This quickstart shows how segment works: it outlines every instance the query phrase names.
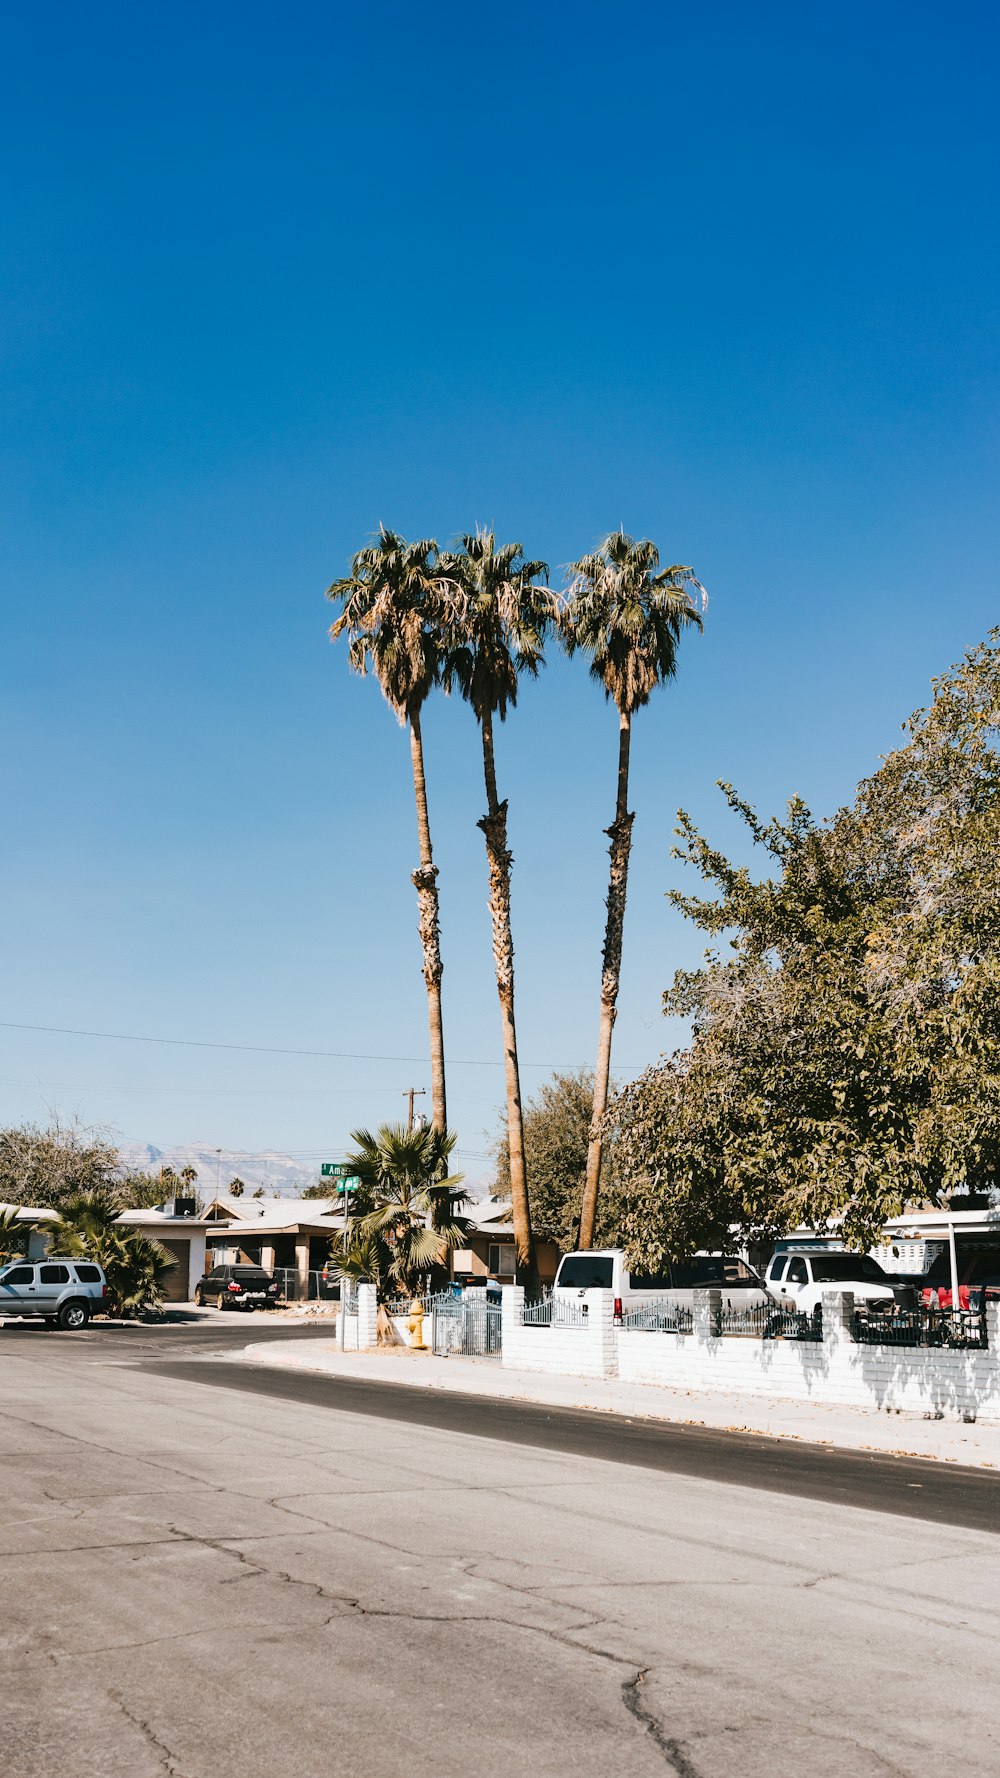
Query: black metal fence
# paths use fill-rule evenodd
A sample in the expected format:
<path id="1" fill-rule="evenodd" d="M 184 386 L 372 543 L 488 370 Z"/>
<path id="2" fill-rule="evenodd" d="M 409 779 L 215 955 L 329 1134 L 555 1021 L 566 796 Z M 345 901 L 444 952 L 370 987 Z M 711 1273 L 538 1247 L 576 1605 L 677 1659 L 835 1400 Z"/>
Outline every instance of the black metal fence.
<path id="1" fill-rule="evenodd" d="M 822 1320 L 820 1310 L 811 1315 L 782 1309 L 775 1305 L 761 1305 L 750 1308 L 722 1307 L 711 1319 L 705 1330 L 713 1337 L 740 1337 L 760 1339 L 788 1339 L 819 1341 L 822 1337 Z M 695 1330 L 692 1307 L 666 1298 L 655 1298 L 626 1310 L 617 1323 L 625 1331 L 649 1331 L 691 1335 Z"/>
<path id="2" fill-rule="evenodd" d="M 687 1335 L 693 1331 L 693 1317 L 691 1309 L 666 1298 L 655 1298 L 630 1308 L 623 1313 L 619 1324 L 623 1330 L 667 1332 Z"/>
<path id="3" fill-rule="evenodd" d="M 912 1347 L 942 1347 L 985 1350 L 988 1345 L 986 1318 L 984 1311 L 920 1308 L 900 1310 L 890 1314 L 856 1311 L 852 1321 L 854 1338 L 858 1343 Z"/>
<path id="4" fill-rule="evenodd" d="M 764 1339 L 787 1339 L 817 1341 L 822 1340 L 822 1314 L 820 1309 L 812 1314 L 783 1309 L 775 1305 L 766 1304 L 747 1308 L 724 1307 L 716 1317 L 713 1332 L 718 1336 Z"/>

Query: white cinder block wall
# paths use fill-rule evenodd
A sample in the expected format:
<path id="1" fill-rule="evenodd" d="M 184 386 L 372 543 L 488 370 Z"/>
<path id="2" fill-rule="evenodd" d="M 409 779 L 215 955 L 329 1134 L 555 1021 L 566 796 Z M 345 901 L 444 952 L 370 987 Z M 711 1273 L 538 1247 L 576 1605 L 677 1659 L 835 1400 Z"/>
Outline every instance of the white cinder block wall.
<path id="1" fill-rule="evenodd" d="M 608 1291 L 589 1290 L 572 1300 L 587 1309 L 585 1325 L 524 1326 L 521 1320 L 524 1298 L 523 1287 L 505 1285 L 502 1290 L 502 1362 L 511 1368 L 590 1377 L 605 1377 L 616 1375 L 617 1360 L 612 1298 Z"/>
<path id="2" fill-rule="evenodd" d="M 347 1312 L 345 1319 L 345 1350 L 368 1349 L 377 1345 L 377 1294 L 375 1285 L 359 1284 L 356 1293 L 356 1312 Z"/>
<path id="3" fill-rule="evenodd" d="M 719 1293 L 695 1292 L 694 1329 L 689 1336 L 614 1328 L 610 1292 L 587 1292 L 587 1326 L 524 1327 L 521 1322 L 523 1290 L 506 1286 L 503 1293 L 503 1364 L 511 1368 L 592 1377 L 620 1376 L 623 1380 L 694 1391 L 734 1392 L 819 1402 L 1000 1420 L 1000 1354 L 996 1305 L 988 1310 L 989 1347 L 981 1350 L 855 1344 L 851 1334 L 853 1298 L 830 1292 L 823 1299 L 823 1338 L 821 1342 L 712 1336 L 711 1329 Z"/>

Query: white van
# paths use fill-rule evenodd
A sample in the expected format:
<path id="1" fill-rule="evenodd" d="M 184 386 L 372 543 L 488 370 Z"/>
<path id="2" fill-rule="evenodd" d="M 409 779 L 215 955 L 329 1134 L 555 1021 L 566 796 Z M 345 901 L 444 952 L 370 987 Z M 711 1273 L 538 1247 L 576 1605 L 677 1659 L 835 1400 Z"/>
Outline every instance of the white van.
<path id="1" fill-rule="evenodd" d="M 698 1254 L 688 1261 L 666 1264 L 656 1273 L 629 1273 L 623 1249 L 580 1250 L 562 1256 L 553 1287 L 556 1297 L 571 1298 L 593 1288 L 607 1289 L 613 1294 L 615 1318 L 656 1298 L 668 1297 L 680 1306 L 691 1308 L 695 1289 L 720 1288 L 724 1308 L 745 1309 L 765 1306 L 769 1297 L 761 1277 L 740 1257 L 718 1254 Z"/>

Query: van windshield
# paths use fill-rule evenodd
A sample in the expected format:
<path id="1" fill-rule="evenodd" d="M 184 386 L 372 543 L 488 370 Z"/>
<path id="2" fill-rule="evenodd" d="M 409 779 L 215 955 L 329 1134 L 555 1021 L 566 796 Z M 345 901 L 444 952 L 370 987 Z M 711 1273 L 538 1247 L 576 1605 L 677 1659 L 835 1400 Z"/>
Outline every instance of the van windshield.
<path id="1" fill-rule="evenodd" d="M 613 1283 L 613 1261 L 611 1257 L 581 1253 L 564 1257 L 560 1266 L 557 1282 L 559 1288 L 611 1288 Z"/>

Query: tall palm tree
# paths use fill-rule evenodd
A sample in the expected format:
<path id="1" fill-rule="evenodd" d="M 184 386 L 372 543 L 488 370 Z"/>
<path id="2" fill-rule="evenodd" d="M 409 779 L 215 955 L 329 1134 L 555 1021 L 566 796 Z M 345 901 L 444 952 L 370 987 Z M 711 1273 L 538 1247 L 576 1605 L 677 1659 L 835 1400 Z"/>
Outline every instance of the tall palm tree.
<path id="1" fill-rule="evenodd" d="M 500 801 L 496 782 L 493 723 L 516 704 L 520 675 L 536 675 L 542 662 L 545 634 L 558 613 L 558 602 L 547 586 L 548 570 L 545 562 L 526 560 L 520 542 L 498 547 L 492 530 L 481 530 L 462 538 L 462 550 L 441 555 L 440 569 L 459 591 L 461 603 L 451 625 L 441 673 L 445 690 L 457 689 L 473 708 L 481 733 L 488 813 L 478 822 L 486 842 L 496 979 L 500 1006 L 505 1070 L 512 1212 L 518 1259 L 517 1276 L 533 1294 L 538 1285 L 537 1264 L 530 1220 L 515 1019 L 514 962 L 510 905 L 510 876 L 513 860 L 507 844 L 507 800 Z"/>
<path id="2" fill-rule="evenodd" d="M 466 1200 L 461 1175 L 448 1175 L 447 1166 L 456 1141 L 454 1134 L 429 1127 L 409 1131 L 403 1124 L 386 1124 L 375 1135 L 362 1128 L 351 1133 L 356 1149 L 349 1157 L 359 1182 L 355 1197 L 362 1214 L 355 1226 L 355 1236 L 340 1268 L 346 1277 L 366 1277 L 381 1289 L 394 1287 L 402 1294 L 412 1294 L 423 1274 L 443 1263 L 449 1251 L 466 1239 L 471 1223 L 459 1213 Z"/>
<path id="3" fill-rule="evenodd" d="M 440 633 L 448 614 L 448 590 L 436 569 L 437 545 L 432 539 L 409 543 L 383 526 L 373 543 L 355 554 L 349 575 L 331 584 L 326 597 L 341 604 L 341 612 L 329 630 L 332 638 L 348 633 L 350 666 L 363 677 L 373 671 L 388 704 L 402 725 L 408 725 L 421 863 L 411 876 L 418 895 L 418 916 L 429 1011 L 433 1127 L 443 1132 L 447 1126 L 445 1068 L 441 990 L 443 967 L 440 944 L 439 902 L 429 823 L 421 725 L 421 709 L 440 672 Z"/>
<path id="4" fill-rule="evenodd" d="M 618 784 L 615 819 L 606 831 L 610 840 L 610 874 L 602 968 L 599 1033 L 592 1118 L 581 1210 L 580 1247 L 591 1247 L 594 1240 L 603 1147 L 603 1126 L 608 1101 L 612 1036 L 619 986 L 633 814 L 627 810 L 632 716 L 648 702 L 655 687 L 675 675 L 677 650 L 682 631 L 690 625 L 702 626 L 701 611 L 690 589 L 695 588 L 703 610 L 706 597 L 691 568 L 677 564 L 660 570 L 657 547 L 649 540 L 636 541 L 620 530 L 606 537 L 596 552 L 573 564 L 567 603 L 560 620 L 561 636 L 569 653 L 579 649 L 590 655 L 590 670 L 619 712 Z"/>

